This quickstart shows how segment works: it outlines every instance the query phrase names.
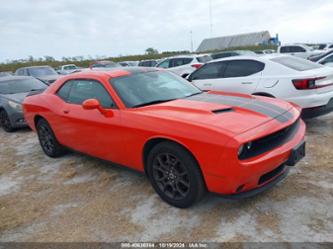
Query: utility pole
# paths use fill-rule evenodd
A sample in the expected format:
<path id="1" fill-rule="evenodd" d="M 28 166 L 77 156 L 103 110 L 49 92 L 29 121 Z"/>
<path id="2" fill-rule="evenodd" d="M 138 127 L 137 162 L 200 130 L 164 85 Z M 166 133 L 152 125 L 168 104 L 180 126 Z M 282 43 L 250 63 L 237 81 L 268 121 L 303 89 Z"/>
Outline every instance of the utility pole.
<path id="1" fill-rule="evenodd" d="M 191 47 L 191 51 L 193 54 L 193 33 L 191 29 L 190 33 Z"/>
<path id="2" fill-rule="evenodd" d="M 209 0 L 209 15 L 210 29 L 210 37 L 214 36 L 213 35 L 213 30 L 212 15 L 212 0 Z"/>

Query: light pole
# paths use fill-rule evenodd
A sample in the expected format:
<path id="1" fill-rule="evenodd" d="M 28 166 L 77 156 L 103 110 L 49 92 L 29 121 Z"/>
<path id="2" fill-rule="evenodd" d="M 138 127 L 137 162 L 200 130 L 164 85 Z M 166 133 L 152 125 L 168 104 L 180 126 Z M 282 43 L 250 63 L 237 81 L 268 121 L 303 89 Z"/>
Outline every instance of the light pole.
<path id="1" fill-rule="evenodd" d="M 211 38 L 213 34 L 213 30 L 212 15 L 212 0 L 209 0 L 209 15 L 210 29 L 210 36 Z"/>
<path id="2" fill-rule="evenodd" d="M 191 29 L 190 34 L 191 47 L 191 51 L 193 54 L 193 33 Z"/>

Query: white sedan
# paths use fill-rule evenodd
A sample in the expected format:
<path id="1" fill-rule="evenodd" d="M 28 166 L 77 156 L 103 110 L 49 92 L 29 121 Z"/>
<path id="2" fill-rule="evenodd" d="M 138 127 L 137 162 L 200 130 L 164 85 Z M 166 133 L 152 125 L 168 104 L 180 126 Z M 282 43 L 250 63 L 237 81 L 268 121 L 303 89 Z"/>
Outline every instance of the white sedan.
<path id="1" fill-rule="evenodd" d="M 205 63 L 213 59 L 210 57 L 211 56 L 206 54 L 202 55 L 197 55 L 191 54 L 193 55 L 185 55 L 170 57 L 163 60 L 155 67 L 162 68 L 163 68 L 176 74 L 184 78 L 194 71 L 199 68 Z"/>
<path id="2" fill-rule="evenodd" d="M 297 104 L 303 108 L 303 117 L 309 118 L 325 114 L 333 111 L 333 68 L 325 66 L 292 56 L 286 55 L 267 55 L 260 57 L 245 56 L 231 57 L 209 62 L 191 74 L 187 79 L 202 90 L 217 90 L 242 93 L 280 98 Z"/>

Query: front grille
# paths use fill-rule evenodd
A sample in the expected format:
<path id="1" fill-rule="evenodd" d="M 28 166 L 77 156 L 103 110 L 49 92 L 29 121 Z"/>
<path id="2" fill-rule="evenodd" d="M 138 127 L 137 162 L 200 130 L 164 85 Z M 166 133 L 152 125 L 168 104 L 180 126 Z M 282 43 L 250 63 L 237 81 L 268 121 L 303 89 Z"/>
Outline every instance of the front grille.
<path id="1" fill-rule="evenodd" d="M 291 125 L 281 130 L 264 137 L 257 140 L 252 141 L 251 149 L 247 150 L 244 150 L 242 154 L 238 156 L 241 161 L 242 160 L 248 159 L 259 155 L 274 149 L 275 148 L 282 145 L 292 139 L 296 133 L 300 126 L 300 119 L 299 119 Z"/>
<path id="2" fill-rule="evenodd" d="M 260 185 L 270 180 L 281 173 L 285 168 L 285 165 L 282 165 L 269 172 L 261 176 L 259 180 L 258 185 Z"/>

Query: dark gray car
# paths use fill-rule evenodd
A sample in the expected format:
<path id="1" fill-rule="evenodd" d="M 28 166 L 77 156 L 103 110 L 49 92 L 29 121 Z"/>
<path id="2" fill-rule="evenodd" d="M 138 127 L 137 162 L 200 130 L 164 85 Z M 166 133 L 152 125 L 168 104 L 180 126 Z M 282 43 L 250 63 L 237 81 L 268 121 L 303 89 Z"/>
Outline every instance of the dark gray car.
<path id="1" fill-rule="evenodd" d="M 30 67 L 23 67 L 16 70 L 15 75 L 20 76 L 32 76 L 44 82 L 49 85 L 51 84 L 61 76 L 51 67 L 49 66 L 32 66 Z"/>
<path id="2" fill-rule="evenodd" d="M 33 77 L 21 76 L 10 76 L 8 77 L 1 77 L 0 80 L 0 125 L 6 132 L 11 132 L 18 128 L 24 127 L 27 125 L 24 119 L 23 113 L 22 106 L 24 99 L 29 93 L 39 91 L 44 91 L 47 87 L 47 85 L 39 80 Z"/>

